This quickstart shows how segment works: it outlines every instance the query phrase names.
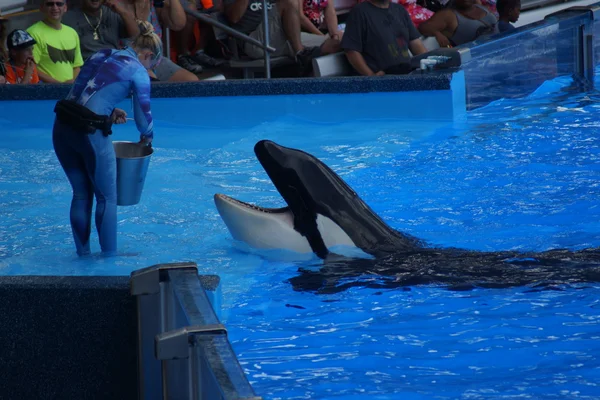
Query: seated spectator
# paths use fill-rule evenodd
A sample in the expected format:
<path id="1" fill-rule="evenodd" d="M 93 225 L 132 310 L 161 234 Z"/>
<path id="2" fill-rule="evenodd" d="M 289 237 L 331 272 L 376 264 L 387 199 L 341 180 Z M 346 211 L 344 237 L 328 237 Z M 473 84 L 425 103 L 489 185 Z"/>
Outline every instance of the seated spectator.
<path id="1" fill-rule="evenodd" d="M 5 74 L 6 74 L 5 65 L 6 60 L 8 60 L 8 53 L 5 47 L 6 35 L 7 26 L 8 20 L 0 14 L 0 84 L 6 83 Z"/>
<path id="2" fill-rule="evenodd" d="M 516 29 L 511 23 L 516 23 L 520 15 L 521 4 L 519 0 L 498 0 L 496 5 L 499 15 L 498 28 L 500 32 L 504 32 Z"/>
<path id="3" fill-rule="evenodd" d="M 441 47 L 447 47 L 456 46 L 473 41 L 483 35 L 498 33 L 497 18 L 485 7 L 475 2 L 475 0 L 455 0 L 451 8 L 446 8 L 436 12 L 430 19 L 424 22 L 419 26 L 419 30 L 424 36 L 431 37 L 435 37 Z"/>
<path id="4" fill-rule="evenodd" d="M 401 5 L 406 9 L 410 16 L 412 21 L 416 28 L 423 22 L 427 20 L 432 16 L 433 16 L 434 12 L 427 8 L 417 3 L 417 0 L 391 0 L 392 3 L 397 3 Z M 359 0 L 359 3 L 363 2 L 368 0 Z"/>
<path id="5" fill-rule="evenodd" d="M 498 19 L 499 16 L 497 10 L 496 5 L 496 1 L 498 0 L 475 0 L 475 3 L 479 4 L 483 6 L 489 11 Z"/>
<path id="6" fill-rule="evenodd" d="M 438 11 L 447 7 L 450 2 L 450 0 L 417 0 L 417 4 L 423 7 L 432 12 L 432 14 Z"/>
<path id="7" fill-rule="evenodd" d="M 434 13 L 444 8 L 452 8 L 453 0 L 416 0 L 426 8 L 434 12 Z M 475 3 L 483 6 L 498 18 L 498 13 L 496 9 L 496 0 L 475 0 Z"/>
<path id="8" fill-rule="evenodd" d="M 327 32 L 331 38 L 338 40 L 342 39 L 343 33 L 338 26 L 338 20 L 333 0 L 298 0 L 298 7 L 302 12 L 300 13 L 301 25 L 303 31 L 317 35 L 324 35 L 323 32 Z"/>
<path id="9" fill-rule="evenodd" d="M 133 13 L 129 12 L 125 7 L 113 0 L 104 0 L 104 6 L 100 0 L 82 0 L 79 7 L 69 10 L 65 15 L 62 22 L 74 29 L 79 34 L 82 57 L 86 60 L 98 51 L 105 49 L 121 49 L 121 39 L 134 39 L 140 32 Z"/>
<path id="10" fill-rule="evenodd" d="M 204 51 L 208 44 L 213 42 L 215 38 L 213 27 L 202 22 L 193 16 L 186 13 L 187 20 L 184 29 L 174 35 L 175 40 L 174 43 L 178 52 L 177 63 L 184 68 L 196 74 L 202 73 L 205 67 L 217 67 L 221 65 L 222 61 L 209 56 Z M 187 2 L 187 7 L 192 10 L 207 13 L 216 13 L 218 9 L 214 4 L 212 0 L 182 0 Z M 195 29 L 197 25 L 199 29 L 199 40 L 196 42 Z"/>
<path id="11" fill-rule="evenodd" d="M 186 15 L 180 0 L 123 0 L 122 4 L 135 16 L 136 20 L 148 21 L 152 23 L 156 34 L 162 39 L 162 28 L 164 27 L 176 32 L 180 31 L 185 27 L 186 21 Z M 199 81 L 198 77 L 193 73 L 176 64 L 169 59 L 169 55 L 162 55 L 159 63 L 154 69 L 148 71 L 152 80 L 175 82 L 194 81 Z"/>
<path id="12" fill-rule="evenodd" d="M 313 58 L 323 55 L 340 51 L 339 41 L 323 35 L 317 35 L 301 32 L 300 12 L 298 6 L 298 0 L 267 0 L 269 33 L 269 44 L 277 50 L 272 56 L 291 56 L 308 71 L 311 67 Z M 224 13 L 227 21 L 231 27 L 262 42 L 264 29 L 262 22 L 262 0 L 224 0 Z M 253 59 L 258 59 L 264 56 L 263 50 L 249 43 L 244 43 L 241 49 L 245 55 Z"/>
<path id="13" fill-rule="evenodd" d="M 40 81 L 35 63 L 33 57 L 33 47 L 36 43 L 34 39 L 25 31 L 21 30 L 14 30 L 7 36 L 7 45 L 9 53 L 9 58 L 5 65 L 5 79 L 7 84 L 36 84 Z"/>
<path id="14" fill-rule="evenodd" d="M 398 0 L 399 4 L 403 5 L 408 12 L 411 17 L 413 23 L 417 29 L 422 22 L 426 21 L 434 15 L 434 12 L 418 4 L 416 0 Z"/>
<path id="15" fill-rule="evenodd" d="M 27 29 L 28 33 L 36 40 L 33 51 L 34 59 L 37 65 L 40 80 L 47 83 L 72 83 L 77 76 L 83 63 L 81 54 L 79 38 L 75 30 L 61 22 L 67 8 L 65 0 L 42 0 L 41 9 L 45 19 L 34 24 Z"/>
<path id="16" fill-rule="evenodd" d="M 404 7 L 386 0 L 369 0 L 355 6 L 349 13 L 346 23 L 346 28 L 341 45 L 345 52 L 349 62 L 360 75 L 369 76 L 391 74 L 403 74 L 411 72 L 409 48 L 413 55 L 420 55 L 427 51 L 420 39 L 420 35 L 411 20 L 410 16 Z"/>

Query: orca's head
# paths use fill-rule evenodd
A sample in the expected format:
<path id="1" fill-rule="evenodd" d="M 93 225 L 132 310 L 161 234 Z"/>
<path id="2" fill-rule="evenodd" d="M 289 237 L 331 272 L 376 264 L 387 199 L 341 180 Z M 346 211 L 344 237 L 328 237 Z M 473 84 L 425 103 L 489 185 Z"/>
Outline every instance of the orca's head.
<path id="1" fill-rule="evenodd" d="M 330 247 L 337 245 L 354 246 L 371 255 L 412 249 L 418 243 L 415 239 L 393 230 L 378 217 L 342 179 L 326 165 L 315 157 L 303 151 L 282 146 L 267 140 L 261 140 L 254 147 L 256 156 L 278 191 L 289 207 L 278 209 L 268 209 L 248 204 L 220 194 L 215 195 L 215 202 L 218 210 L 234 238 L 259 248 L 283 248 L 301 252 L 313 252 L 322 258 L 326 257 Z"/>

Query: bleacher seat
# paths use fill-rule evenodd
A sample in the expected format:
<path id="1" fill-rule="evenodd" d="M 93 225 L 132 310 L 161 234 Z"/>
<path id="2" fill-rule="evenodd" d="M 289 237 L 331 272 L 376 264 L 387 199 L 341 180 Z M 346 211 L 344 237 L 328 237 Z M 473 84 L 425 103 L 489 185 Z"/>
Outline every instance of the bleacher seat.
<path id="1" fill-rule="evenodd" d="M 217 28 L 213 28 L 216 38 L 224 40 L 232 54 L 233 58 L 227 61 L 224 66 L 228 67 L 232 69 L 242 70 L 244 79 L 253 79 L 257 72 L 263 72 L 265 69 L 265 65 L 264 58 L 258 59 L 254 59 L 244 58 L 239 55 L 238 48 L 238 41 L 233 37 L 229 36 L 224 32 Z M 292 58 L 285 56 L 278 57 L 271 57 L 270 62 L 271 70 L 275 68 L 282 67 L 294 64 L 294 60 Z"/>
<path id="2" fill-rule="evenodd" d="M 347 59 L 345 53 L 341 52 L 339 53 L 331 54 L 315 58 L 312 60 L 314 75 L 316 77 L 323 77 L 346 76 L 353 73 L 353 68 Z"/>
<path id="3" fill-rule="evenodd" d="M 238 69 L 242 70 L 243 75 L 244 79 L 252 79 L 255 77 L 255 73 L 259 72 L 263 72 L 265 69 L 265 64 L 264 59 L 254 59 L 256 60 L 248 59 L 232 59 L 227 62 L 226 66 L 232 69 Z M 294 60 L 289 57 L 284 56 L 282 57 L 270 57 L 270 63 L 271 69 L 282 67 L 294 64 Z"/>
<path id="4" fill-rule="evenodd" d="M 341 53 L 331 54 L 313 59 L 313 68 L 315 77 L 322 77 L 345 76 L 353 74 L 353 68 L 348 61 L 344 53 L 340 52 Z M 439 49 L 439 45 L 435 37 L 428 37 L 426 38 L 421 38 L 425 47 L 429 51 Z"/>
<path id="5" fill-rule="evenodd" d="M 7 31 L 9 32 L 16 29 L 20 29 L 25 30 L 32 25 L 37 22 L 44 18 L 43 17 L 42 13 L 36 10 L 37 11 L 27 11 L 27 12 L 5 15 L 8 19 Z"/>
<path id="6" fill-rule="evenodd" d="M 222 80 L 226 80 L 226 78 L 225 76 L 221 74 L 219 74 L 206 78 L 200 79 L 202 80 L 211 81 Z"/>
<path id="7" fill-rule="evenodd" d="M 421 37 L 421 39 L 425 47 L 428 51 L 431 51 L 440 48 L 439 43 L 438 43 L 436 38 L 432 36 L 433 37 Z"/>
<path id="8" fill-rule="evenodd" d="M 10 14 L 19 12 L 24 11 L 24 7 L 27 5 L 28 1 L 26 0 L 0 0 L 0 14 L 5 16 Z"/>

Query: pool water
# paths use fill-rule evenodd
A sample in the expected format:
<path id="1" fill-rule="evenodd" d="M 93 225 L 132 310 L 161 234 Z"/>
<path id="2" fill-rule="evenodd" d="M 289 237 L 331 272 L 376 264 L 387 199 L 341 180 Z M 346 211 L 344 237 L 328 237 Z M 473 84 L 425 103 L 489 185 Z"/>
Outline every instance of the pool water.
<path id="1" fill-rule="evenodd" d="M 216 273 L 222 277 L 224 317 L 234 349 L 258 395 L 268 399 L 477 399 L 500 398 L 563 399 L 600 398 L 600 283 L 560 286 L 545 290 L 528 287 L 453 292 L 442 287 L 422 286 L 380 290 L 357 286 L 338 293 L 325 295 L 294 291 L 288 282 L 307 261 L 284 252 L 256 252 L 234 242 L 215 209 L 212 196 L 219 192 L 264 206 L 276 207 L 285 205 L 254 156 L 253 144 L 266 138 L 313 153 L 338 173 L 390 226 L 427 240 L 431 244 L 482 250 L 543 250 L 560 247 L 575 249 L 600 246 L 600 208 L 597 201 L 600 190 L 600 95 L 570 90 L 570 79 L 550 81 L 525 100 L 500 100 L 468 114 L 467 120 L 449 123 L 426 121 L 354 121 L 338 124 L 316 123 L 287 116 L 257 125 L 200 129 L 157 120 L 156 152 L 153 156 L 140 205 L 119 208 L 119 257 L 79 259 L 75 256 L 68 220 L 70 189 L 51 148 L 49 121 L 9 129 L 0 148 L 0 274 L 127 275 L 133 270 L 161 262 L 196 261 L 202 273 Z M 115 132 L 115 140 L 133 140 L 136 136 L 133 125 Z M 99 251 L 95 231 L 92 235 L 92 251 Z"/>

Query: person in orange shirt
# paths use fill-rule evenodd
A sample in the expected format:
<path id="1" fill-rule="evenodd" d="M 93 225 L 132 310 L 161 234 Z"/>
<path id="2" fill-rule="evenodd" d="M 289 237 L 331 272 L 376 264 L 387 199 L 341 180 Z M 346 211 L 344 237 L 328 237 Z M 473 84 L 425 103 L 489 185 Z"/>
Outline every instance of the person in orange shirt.
<path id="1" fill-rule="evenodd" d="M 27 31 L 17 29 L 11 32 L 7 38 L 7 46 L 9 54 L 9 60 L 5 64 L 6 73 L 5 78 L 7 84 L 36 84 L 40 81 L 33 56 L 33 45 L 37 43 Z"/>

